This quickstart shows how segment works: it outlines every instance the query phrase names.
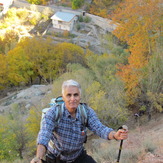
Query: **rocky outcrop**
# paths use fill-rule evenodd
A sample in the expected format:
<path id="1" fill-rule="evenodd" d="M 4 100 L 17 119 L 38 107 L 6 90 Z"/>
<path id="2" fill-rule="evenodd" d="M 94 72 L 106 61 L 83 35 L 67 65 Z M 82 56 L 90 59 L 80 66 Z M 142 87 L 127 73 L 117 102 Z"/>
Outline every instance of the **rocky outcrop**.
<path id="1" fill-rule="evenodd" d="M 16 104 L 20 105 L 26 109 L 30 109 L 30 107 L 35 106 L 39 105 L 38 104 L 42 107 L 49 104 L 45 104 L 42 99 L 48 94 L 51 92 L 51 85 L 32 85 L 32 86 L 23 90 L 18 91 L 8 94 L 9 95 L 1 99 L 0 100 L 0 113 L 3 113 L 10 110 L 12 106 L 12 105 Z"/>

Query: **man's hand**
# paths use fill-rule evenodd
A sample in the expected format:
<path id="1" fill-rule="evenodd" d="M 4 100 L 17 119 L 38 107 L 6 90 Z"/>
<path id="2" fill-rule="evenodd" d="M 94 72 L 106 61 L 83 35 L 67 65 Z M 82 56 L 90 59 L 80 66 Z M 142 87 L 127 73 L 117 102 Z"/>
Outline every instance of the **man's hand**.
<path id="1" fill-rule="evenodd" d="M 123 140 L 128 138 L 128 130 L 119 129 L 113 136 L 114 139 L 119 140 Z"/>
<path id="2" fill-rule="evenodd" d="M 42 163 L 41 159 L 37 157 L 36 157 L 32 159 L 30 163 Z"/>
<path id="3" fill-rule="evenodd" d="M 40 159 L 43 159 L 45 155 L 46 151 L 46 149 L 44 145 L 39 144 L 37 147 L 37 150 L 36 157 L 32 159 L 30 163 L 42 163 L 42 160 Z"/>
<path id="4" fill-rule="evenodd" d="M 127 126 L 123 125 L 125 126 L 122 126 L 122 129 L 120 129 L 116 132 L 114 131 L 110 132 L 109 137 L 109 139 L 122 140 L 124 140 L 128 138 L 128 130 Z"/>

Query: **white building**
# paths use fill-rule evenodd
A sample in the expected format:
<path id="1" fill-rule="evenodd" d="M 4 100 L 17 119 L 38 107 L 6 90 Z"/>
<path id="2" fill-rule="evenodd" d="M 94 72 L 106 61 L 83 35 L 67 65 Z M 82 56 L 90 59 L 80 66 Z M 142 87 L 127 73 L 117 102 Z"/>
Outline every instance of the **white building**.
<path id="1" fill-rule="evenodd" d="M 57 12 L 51 17 L 52 21 L 53 27 L 58 29 L 70 31 L 73 29 L 74 24 L 77 20 L 78 18 L 75 14 L 66 12 L 59 12 L 61 11 Z"/>

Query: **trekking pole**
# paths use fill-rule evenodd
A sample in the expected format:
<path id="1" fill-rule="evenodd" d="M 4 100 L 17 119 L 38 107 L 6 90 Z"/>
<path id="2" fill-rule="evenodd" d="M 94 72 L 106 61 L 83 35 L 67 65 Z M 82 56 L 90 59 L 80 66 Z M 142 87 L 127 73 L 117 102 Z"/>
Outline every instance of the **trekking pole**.
<path id="1" fill-rule="evenodd" d="M 122 149 L 123 141 L 124 140 L 121 140 L 119 150 L 117 161 L 117 163 L 119 163 L 120 158 Z M 119 129 L 128 130 L 128 127 L 126 125 L 122 125 L 124 126 L 119 127 L 118 131 Z"/>

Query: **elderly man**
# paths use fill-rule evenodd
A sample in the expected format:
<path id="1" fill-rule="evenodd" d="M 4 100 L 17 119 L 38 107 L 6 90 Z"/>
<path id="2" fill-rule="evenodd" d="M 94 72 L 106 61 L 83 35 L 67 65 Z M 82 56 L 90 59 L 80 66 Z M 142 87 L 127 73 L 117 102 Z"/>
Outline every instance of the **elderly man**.
<path id="1" fill-rule="evenodd" d="M 64 110 L 61 118 L 58 124 L 56 124 L 55 119 L 56 114 L 55 109 L 56 106 L 52 107 L 46 114 L 40 131 L 38 135 L 37 144 L 38 142 L 36 156 L 30 163 L 39 163 L 44 162 L 43 159 L 46 153 L 46 162 L 49 163 L 97 163 L 92 157 L 87 154 L 84 148 L 83 144 L 86 138 L 86 127 L 97 135 L 104 139 L 111 140 L 111 139 L 122 140 L 127 139 L 128 135 L 128 131 L 121 129 L 116 132 L 111 128 L 107 127 L 101 123 L 93 109 L 89 107 L 86 108 L 87 116 L 87 126 L 83 126 L 81 118 L 81 113 L 79 110 L 80 101 L 81 97 L 81 87 L 79 83 L 73 80 L 68 80 L 63 82 L 62 89 L 62 95 L 64 102 L 63 106 Z M 53 143 L 51 146 L 49 142 Z"/>

